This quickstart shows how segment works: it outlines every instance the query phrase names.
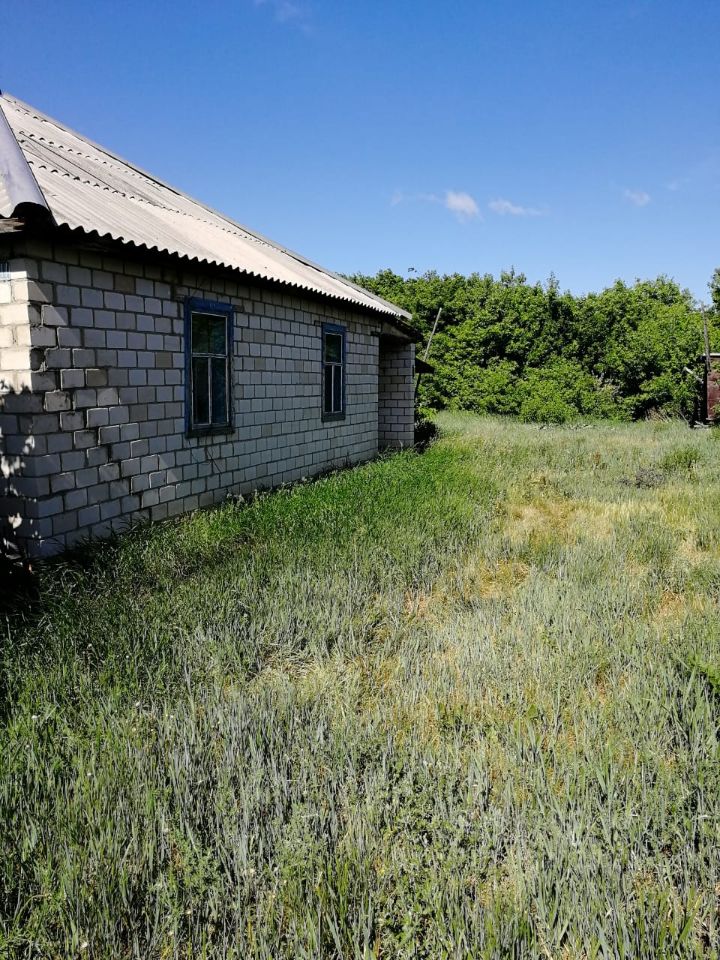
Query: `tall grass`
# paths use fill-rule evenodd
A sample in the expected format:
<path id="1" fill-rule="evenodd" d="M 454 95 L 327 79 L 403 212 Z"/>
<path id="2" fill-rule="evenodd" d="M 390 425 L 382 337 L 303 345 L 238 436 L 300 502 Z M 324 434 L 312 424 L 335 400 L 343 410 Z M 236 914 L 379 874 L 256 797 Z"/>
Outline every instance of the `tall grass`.
<path id="1" fill-rule="evenodd" d="M 420 457 L 408 452 L 347 473 L 129 534 L 43 570 L 37 594 L 8 617 L 1 658 L 6 694 L 0 729 L 0 955 L 11 957 L 308 957 L 717 957 L 720 950 L 720 823 L 719 688 L 720 486 L 714 437 L 672 424 L 545 429 L 446 415 L 443 438 Z"/>

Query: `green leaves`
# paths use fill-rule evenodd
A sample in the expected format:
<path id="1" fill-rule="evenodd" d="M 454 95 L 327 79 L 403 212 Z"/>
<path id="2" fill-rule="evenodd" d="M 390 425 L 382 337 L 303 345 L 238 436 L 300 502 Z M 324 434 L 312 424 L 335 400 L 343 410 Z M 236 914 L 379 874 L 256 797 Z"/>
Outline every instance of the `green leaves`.
<path id="1" fill-rule="evenodd" d="M 563 422 L 578 418 L 638 419 L 654 411 L 675 416 L 692 414 L 698 387 L 683 368 L 701 369 L 698 360 L 703 351 L 702 317 L 689 292 L 665 276 L 628 285 L 620 281 L 600 293 L 577 297 L 560 291 L 554 275 L 544 284 L 530 284 L 522 273 L 504 271 L 498 280 L 489 275 L 439 275 L 434 271 L 407 279 L 386 270 L 373 277 L 357 276 L 352 279 L 412 312 L 418 331 L 427 339 L 439 307 L 444 312 L 429 355 L 436 374 L 422 377 L 419 401 L 429 406 L 495 414 L 519 414 L 524 421 Z M 720 270 L 715 275 L 710 288 L 716 307 L 710 318 L 712 343 L 717 344 L 720 307 Z"/>

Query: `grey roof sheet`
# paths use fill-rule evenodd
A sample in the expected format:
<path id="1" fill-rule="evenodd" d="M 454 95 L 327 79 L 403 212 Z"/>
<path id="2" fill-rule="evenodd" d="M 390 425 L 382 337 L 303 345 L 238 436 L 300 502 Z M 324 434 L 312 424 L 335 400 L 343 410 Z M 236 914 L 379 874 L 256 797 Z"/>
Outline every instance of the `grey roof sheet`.
<path id="1" fill-rule="evenodd" d="M 243 271 L 250 275 L 356 304 L 397 318 L 409 318 L 410 314 L 335 274 L 253 232 L 173 188 L 4 92 L 0 97 L 0 217 L 11 217 L 22 203 L 45 204 L 57 224 L 153 250 Z M 2 121 L 2 113 L 29 168 L 24 175 Z"/>

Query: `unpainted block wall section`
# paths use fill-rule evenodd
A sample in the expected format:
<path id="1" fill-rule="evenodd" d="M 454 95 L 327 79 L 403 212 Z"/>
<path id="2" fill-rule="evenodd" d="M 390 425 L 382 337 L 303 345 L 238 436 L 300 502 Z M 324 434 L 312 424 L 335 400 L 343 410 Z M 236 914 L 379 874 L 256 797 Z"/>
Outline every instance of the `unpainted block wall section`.
<path id="1" fill-rule="evenodd" d="M 31 555 L 56 553 L 88 534 L 102 535 L 139 517 L 160 519 L 217 502 L 225 496 L 294 481 L 329 468 L 368 460 L 377 454 L 379 323 L 370 315 L 227 279 L 118 259 L 70 247 L 58 249 L 34 244 L 15 251 L 11 266 L 27 277 L 10 282 L 12 302 L 0 303 L 0 329 L 12 328 L 13 346 L 9 355 L 15 365 L 16 321 L 24 309 L 28 319 L 19 336 L 30 356 L 32 393 L 17 391 L 17 376 L 3 398 L 6 434 L 14 434 L 3 463 L 22 447 L 26 454 L 16 470 L 15 494 L 4 499 L 0 516 L 4 535 Z M 233 378 L 234 432 L 228 436 L 197 438 L 185 437 L 184 304 L 188 296 L 230 303 L 235 307 Z M 321 327 L 325 320 L 347 326 L 347 414 L 345 420 L 324 422 L 321 415 Z M 8 518 L 18 515 L 17 494 L 24 496 L 21 525 Z M 387 429 L 395 436 L 406 436 L 390 417 Z M 393 390 L 405 397 L 393 373 Z"/>
<path id="2" fill-rule="evenodd" d="M 383 338 L 380 342 L 379 361 L 378 406 L 378 442 L 381 449 L 395 449 L 412 446 L 414 439 L 414 343 L 400 343 Z"/>
<path id="3" fill-rule="evenodd" d="M 23 262 L 15 261 L 12 270 L 0 273 L 0 549 L 6 549 L 22 525 L 24 538 L 37 536 L 37 501 L 45 486 L 37 477 L 35 469 L 35 444 L 30 413 L 42 414 L 42 399 L 33 395 L 33 379 L 38 379 L 31 371 L 31 323 L 40 323 L 39 312 L 29 303 L 27 277 Z"/>

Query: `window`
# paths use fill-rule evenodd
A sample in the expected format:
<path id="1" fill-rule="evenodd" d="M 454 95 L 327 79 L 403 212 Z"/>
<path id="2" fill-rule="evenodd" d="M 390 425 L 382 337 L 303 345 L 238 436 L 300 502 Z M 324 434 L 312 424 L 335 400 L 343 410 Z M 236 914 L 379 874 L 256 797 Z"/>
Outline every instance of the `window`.
<path id="1" fill-rule="evenodd" d="M 345 415 L 345 328 L 330 324 L 323 324 L 323 419 L 342 419 Z"/>
<path id="2" fill-rule="evenodd" d="M 232 343 L 233 313 L 231 306 L 194 300 L 188 302 L 186 317 L 186 415 L 187 433 L 194 435 L 229 431 L 231 427 L 231 368 L 230 363 Z"/>

